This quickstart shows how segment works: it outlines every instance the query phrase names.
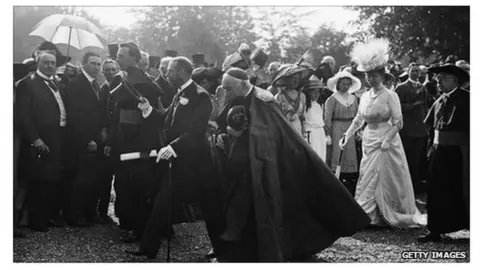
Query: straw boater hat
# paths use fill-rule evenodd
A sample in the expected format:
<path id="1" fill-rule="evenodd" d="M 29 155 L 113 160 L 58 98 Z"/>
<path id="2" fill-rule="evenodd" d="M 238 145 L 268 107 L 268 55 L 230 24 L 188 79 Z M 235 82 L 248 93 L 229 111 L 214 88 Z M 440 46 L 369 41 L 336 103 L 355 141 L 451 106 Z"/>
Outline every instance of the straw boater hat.
<path id="1" fill-rule="evenodd" d="M 334 92 L 336 92 L 337 91 L 336 86 L 338 81 L 343 78 L 350 78 L 352 82 L 352 84 L 348 92 L 351 93 L 358 91 L 361 87 L 361 81 L 350 73 L 346 71 L 342 71 L 337 73 L 334 77 L 330 78 L 327 82 L 327 87 Z"/>

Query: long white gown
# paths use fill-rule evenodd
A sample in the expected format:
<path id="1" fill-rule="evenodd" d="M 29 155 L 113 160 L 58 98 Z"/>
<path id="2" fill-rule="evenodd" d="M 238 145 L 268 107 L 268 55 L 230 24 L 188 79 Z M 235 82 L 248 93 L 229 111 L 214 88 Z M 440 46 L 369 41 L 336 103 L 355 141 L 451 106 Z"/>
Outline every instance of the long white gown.
<path id="1" fill-rule="evenodd" d="M 354 131 L 362 125 L 364 121 L 368 124 L 363 132 L 362 143 L 363 156 L 360 167 L 360 174 L 355 195 L 355 199 L 371 219 L 371 224 L 378 225 L 385 225 L 385 223 L 398 228 L 408 228 L 417 227 L 426 223 L 426 219 L 420 213 L 416 206 L 411 178 L 403 146 L 398 131 L 403 127 L 400 101 L 397 94 L 385 88 L 377 94 L 372 90 L 362 95 L 358 112 L 348 132 Z M 385 152 L 381 150 L 382 142 L 387 138 L 390 142 L 390 147 Z"/>
<path id="2" fill-rule="evenodd" d="M 320 157 L 324 162 L 326 159 L 326 137 L 324 127 L 323 113 L 323 109 L 320 104 L 317 103 L 317 101 L 312 101 L 311 106 L 305 113 L 305 121 L 304 123 L 306 132 L 310 131 L 309 140 L 310 145 L 313 149 Z"/>

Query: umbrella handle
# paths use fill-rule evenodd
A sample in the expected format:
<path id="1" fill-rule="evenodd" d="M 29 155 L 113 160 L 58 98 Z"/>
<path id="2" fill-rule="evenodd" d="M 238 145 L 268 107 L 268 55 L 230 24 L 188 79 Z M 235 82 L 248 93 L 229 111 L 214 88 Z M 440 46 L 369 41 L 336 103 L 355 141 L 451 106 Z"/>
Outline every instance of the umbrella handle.
<path id="1" fill-rule="evenodd" d="M 69 29 L 68 45 L 67 48 L 67 60 L 69 56 L 70 47 L 71 37 L 72 30 L 72 26 L 70 26 Z"/>

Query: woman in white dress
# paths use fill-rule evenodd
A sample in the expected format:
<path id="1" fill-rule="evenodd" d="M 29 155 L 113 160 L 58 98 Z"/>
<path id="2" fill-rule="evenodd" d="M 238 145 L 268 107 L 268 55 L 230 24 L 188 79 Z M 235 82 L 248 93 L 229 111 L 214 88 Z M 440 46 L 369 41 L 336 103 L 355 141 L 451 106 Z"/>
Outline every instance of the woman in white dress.
<path id="1" fill-rule="evenodd" d="M 323 112 L 323 108 L 317 101 L 319 96 L 319 92 L 322 87 L 322 85 L 319 80 L 315 78 L 316 79 L 310 79 L 307 84 L 303 87 L 303 91 L 306 96 L 306 108 L 304 126 L 306 134 L 307 140 L 310 145 L 324 162 L 326 158 L 326 139 L 324 127 Z"/>
<path id="2" fill-rule="evenodd" d="M 335 93 L 328 98 L 325 104 L 325 130 L 329 141 L 338 142 L 351 124 L 358 110 L 358 100 L 352 93 L 361 88 L 361 81 L 350 73 L 346 71 L 341 71 L 327 81 L 327 87 Z M 340 161 L 340 149 L 337 143 L 332 145 L 332 150 L 330 166 L 335 172 L 337 166 L 341 166 L 340 176 L 339 178 L 352 195 L 354 196 L 356 184 L 358 177 L 359 166 L 357 152 L 354 137 L 347 142 Z"/>
<path id="3" fill-rule="evenodd" d="M 406 156 L 398 132 L 403 127 L 400 101 L 396 93 L 388 90 L 382 83 L 385 76 L 385 65 L 388 59 L 388 41 L 381 39 L 377 39 L 355 47 L 352 54 L 359 62 L 358 70 L 367 73 L 367 80 L 372 88 L 361 97 L 358 113 L 346 133 L 339 143 L 340 147 L 344 148 L 348 139 L 366 122 L 367 126 L 363 132 L 362 144 L 363 156 L 360 167 L 360 174 L 354 198 L 370 217 L 372 225 L 382 226 L 387 225 L 400 228 L 408 228 L 417 227 L 425 224 L 425 220 L 417 209 Z"/>

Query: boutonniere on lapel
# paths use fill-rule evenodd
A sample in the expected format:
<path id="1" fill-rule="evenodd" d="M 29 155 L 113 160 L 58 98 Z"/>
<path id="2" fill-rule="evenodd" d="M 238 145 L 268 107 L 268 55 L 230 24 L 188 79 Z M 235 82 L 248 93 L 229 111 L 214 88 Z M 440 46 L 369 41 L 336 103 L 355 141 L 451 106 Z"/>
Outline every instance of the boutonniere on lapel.
<path id="1" fill-rule="evenodd" d="M 189 99 L 182 97 L 180 97 L 179 102 L 181 105 L 187 105 L 189 101 Z"/>

